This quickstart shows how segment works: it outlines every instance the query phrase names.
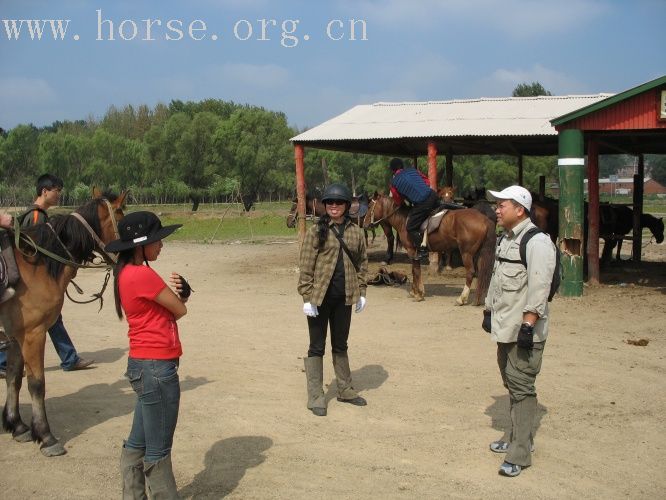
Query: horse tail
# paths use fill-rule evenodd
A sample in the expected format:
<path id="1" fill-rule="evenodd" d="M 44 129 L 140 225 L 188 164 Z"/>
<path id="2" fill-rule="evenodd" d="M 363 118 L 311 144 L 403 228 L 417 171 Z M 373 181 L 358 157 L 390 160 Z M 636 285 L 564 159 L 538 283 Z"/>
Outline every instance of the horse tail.
<path id="1" fill-rule="evenodd" d="M 497 239 L 495 231 L 495 227 L 488 219 L 487 229 L 484 241 L 477 255 L 477 278 L 476 305 L 480 305 L 485 299 L 489 286 L 492 274 L 495 256 L 495 251 Z"/>

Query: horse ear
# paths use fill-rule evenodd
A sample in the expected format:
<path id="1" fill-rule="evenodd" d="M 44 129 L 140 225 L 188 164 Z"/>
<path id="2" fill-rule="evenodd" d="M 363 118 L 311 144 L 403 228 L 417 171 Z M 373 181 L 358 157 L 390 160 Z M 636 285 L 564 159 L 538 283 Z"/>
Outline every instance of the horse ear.
<path id="1" fill-rule="evenodd" d="M 124 208 L 126 203 L 126 198 L 129 193 L 129 190 L 123 190 L 118 197 L 115 202 L 117 206 L 117 207 Z"/>
<path id="2" fill-rule="evenodd" d="M 95 198 L 102 198 L 103 196 L 102 192 L 101 191 L 97 186 L 93 186 L 92 191 L 92 197 Z"/>

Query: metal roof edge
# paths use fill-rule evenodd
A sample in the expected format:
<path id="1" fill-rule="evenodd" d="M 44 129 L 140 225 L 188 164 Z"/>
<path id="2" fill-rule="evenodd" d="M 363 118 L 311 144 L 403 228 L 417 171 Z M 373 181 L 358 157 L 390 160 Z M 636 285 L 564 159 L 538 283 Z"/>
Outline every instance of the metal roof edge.
<path id="1" fill-rule="evenodd" d="M 599 94 L 563 95 L 541 96 L 514 97 L 512 96 L 484 97 L 465 99 L 437 100 L 433 101 L 381 101 L 373 103 L 369 105 L 360 105 L 373 107 L 378 106 L 418 106 L 437 105 L 452 104 L 480 102 L 499 101 L 536 100 L 553 100 L 576 99 L 587 99 L 613 96 L 615 94 L 609 93 L 597 93 Z"/>
<path id="2" fill-rule="evenodd" d="M 666 75 L 629 89 L 603 100 L 550 120 L 551 126 L 558 126 L 584 116 L 598 111 L 645 92 L 661 85 L 666 84 Z"/>

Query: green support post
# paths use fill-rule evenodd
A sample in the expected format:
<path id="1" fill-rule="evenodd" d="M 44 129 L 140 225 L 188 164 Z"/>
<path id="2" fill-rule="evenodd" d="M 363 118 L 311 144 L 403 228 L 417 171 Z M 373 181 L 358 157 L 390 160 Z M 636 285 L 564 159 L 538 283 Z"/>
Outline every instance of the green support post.
<path id="1" fill-rule="evenodd" d="M 583 229 L 584 215 L 584 141 L 582 131 L 577 129 L 568 129 L 559 132 L 559 157 L 558 161 L 560 189 L 559 210 L 559 234 L 558 243 L 561 253 L 561 260 L 563 276 L 559 292 L 562 296 L 579 297 L 583 295 L 583 251 L 584 233 Z"/>

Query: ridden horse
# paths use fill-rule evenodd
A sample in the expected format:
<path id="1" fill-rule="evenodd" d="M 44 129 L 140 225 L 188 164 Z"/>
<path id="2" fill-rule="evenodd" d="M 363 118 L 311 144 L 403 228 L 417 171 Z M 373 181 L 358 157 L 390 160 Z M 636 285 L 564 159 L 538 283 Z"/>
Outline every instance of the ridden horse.
<path id="1" fill-rule="evenodd" d="M 362 222 L 369 202 L 366 194 L 353 198 L 349 213 L 351 220 L 360 227 L 363 227 Z M 306 196 L 306 218 L 320 217 L 326 214 L 325 204 L 317 197 L 311 196 L 308 192 Z M 380 224 L 387 240 L 387 252 L 384 260 L 387 264 L 391 263 L 394 257 L 394 250 L 396 243 L 390 224 L 385 223 Z M 291 208 L 286 220 L 287 227 L 294 228 L 298 219 L 297 204 L 297 199 L 293 199 Z M 367 233 L 368 229 L 372 230 L 373 237 L 372 240 L 374 242 L 375 236 L 374 227 L 370 228 L 365 228 L 366 246 L 368 242 Z"/>
<path id="2" fill-rule="evenodd" d="M 496 240 L 495 227 L 488 219 L 475 209 L 452 210 L 445 214 L 435 229 L 428 233 L 428 248 L 435 252 L 444 252 L 459 248 L 466 271 L 466 282 L 462 292 L 456 301 L 459 306 L 467 303 L 473 278 L 477 277 L 476 305 L 481 304 L 485 299 L 493 268 Z M 411 294 L 417 301 L 424 300 L 425 291 L 421 275 L 420 261 L 417 256 L 417 251 L 407 234 L 406 227 L 407 218 L 409 213 L 407 209 L 396 205 L 392 198 L 381 195 L 372 201 L 364 221 L 365 227 L 385 220 L 395 229 L 404 245 L 408 255 L 412 260 L 412 270 L 413 280 Z"/>
<path id="3" fill-rule="evenodd" d="M 123 215 L 122 209 L 126 193 L 107 199 L 95 190 L 96 197 L 71 214 L 52 216 L 47 224 L 40 224 L 20 230 L 20 244 L 14 251 L 21 278 L 16 287 L 16 296 L 0 305 L 0 319 L 6 330 L 16 341 L 11 343 L 8 354 L 6 403 L 2 415 L 3 428 L 12 432 L 13 439 L 19 442 L 35 441 L 40 443 L 41 452 L 46 456 L 62 455 L 67 452 L 51 432 L 45 408 L 45 390 L 44 357 L 46 331 L 56 320 L 61 312 L 67 287 L 79 268 L 94 257 L 93 251 L 100 252 L 108 264 L 113 264 L 113 258 L 104 251 L 104 244 L 118 238 L 117 222 Z M 22 421 L 19 411 L 19 396 L 25 364 L 28 387 L 32 401 L 32 419 L 30 428 Z"/>
<path id="4" fill-rule="evenodd" d="M 489 201 L 482 198 L 472 200 L 464 199 L 463 205 L 478 211 L 490 219 L 495 226 L 497 222 L 497 217 L 494 209 Z M 454 198 L 455 194 L 455 188 L 450 186 L 441 187 L 437 192 L 440 200 L 446 203 L 456 203 Z M 448 252 L 444 254 L 445 256 L 445 267 L 447 270 L 451 270 L 451 252 Z M 476 196 L 485 196 L 485 189 L 476 190 Z"/>

